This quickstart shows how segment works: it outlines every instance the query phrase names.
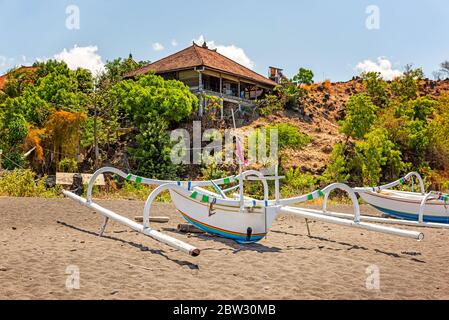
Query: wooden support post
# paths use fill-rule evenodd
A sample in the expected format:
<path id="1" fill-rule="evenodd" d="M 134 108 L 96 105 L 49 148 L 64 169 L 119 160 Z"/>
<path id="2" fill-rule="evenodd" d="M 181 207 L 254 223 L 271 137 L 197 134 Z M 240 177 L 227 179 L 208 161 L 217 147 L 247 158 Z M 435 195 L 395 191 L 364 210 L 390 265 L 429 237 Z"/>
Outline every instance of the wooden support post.
<path id="1" fill-rule="evenodd" d="M 203 81 L 202 72 L 200 71 L 198 72 L 199 76 L 198 81 L 199 81 L 199 85 L 198 85 L 200 97 L 199 100 L 199 116 L 203 116 L 204 110 L 204 106 L 205 102 L 201 95 L 203 92 L 204 87 L 203 86 Z"/>
<path id="2" fill-rule="evenodd" d="M 240 100 L 241 97 L 241 83 L 239 78 L 238 81 L 238 94 L 237 95 Z"/>
<path id="3" fill-rule="evenodd" d="M 108 217 L 104 217 L 103 223 L 100 229 L 99 233 L 99 237 L 103 237 L 103 235 L 105 231 L 105 229 L 109 220 L 109 218 Z"/>
<path id="4" fill-rule="evenodd" d="M 202 92 L 203 90 L 203 83 L 202 72 L 199 72 L 199 84 L 198 88 L 199 86 L 199 91 Z"/>
<path id="5" fill-rule="evenodd" d="M 306 224 L 308 233 L 308 236 L 311 237 L 311 232 L 310 231 L 308 219 L 305 219 Z"/>
<path id="6" fill-rule="evenodd" d="M 204 102 L 202 97 L 200 95 L 199 100 L 199 112 L 198 110 L 199 116 L 201 116 L 203 115 L 203 108 Z"/>

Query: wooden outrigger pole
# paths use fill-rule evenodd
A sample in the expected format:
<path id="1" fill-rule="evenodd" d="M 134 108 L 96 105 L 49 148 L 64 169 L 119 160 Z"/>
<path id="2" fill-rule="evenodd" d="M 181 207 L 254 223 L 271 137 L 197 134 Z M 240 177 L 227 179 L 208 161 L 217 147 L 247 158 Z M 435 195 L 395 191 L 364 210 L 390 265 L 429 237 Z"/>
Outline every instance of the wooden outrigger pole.
<path id="1" fill-rule="evenodd" d="M 88 186 L 87 199 L 81 197 L 69 191 L 63 190 L 63 194 L 67 197 L 99 213 L 104 217 L 104 221 L 100 229 L 99 235 L 102 236 L 104 232 L 109 219 L 116 221 L 127 226 L 133 230 L 143 234 L 176 249 L 195 257 L 200 254 L 200 250 L 193 246 L 182 241 L 164 234 L 151 228 L 148 220 L 144 224 L 140 224 L 130 219 L 118 214 L 95 203 L 92 199 L 93 186 L 97 177 L 105 172 L 112 172 L 126 179 L 130 176 L 117 169 L 113 168 L 104 168 L 97 171 L 92 177 Z M 153 182 L 155 184 L 160 184 L 165 182 L 163 181 L 145 179 Z"/>
<path id="2" fill-rule="evenodd" d="M 280 207 L 280 213 L 294 215 L 302 218 L 335 224 L 349 227 L 353 227 L 366 230 L 394 235 L 402 237 L 414 239 L 420 241 L 424 239 L 424 234 L 420 232 L 413 231 L 394 228 L 378 225 L 371 224 L 359 221 L 359 223 L 351 219 L 355 216 L 348 214 L 342 215 L 344 214 L 334 215 L 330 214 L 326 215 L 321 211 L 301 208 L 289 207 Z"/>
<path id="3" fill-rule="evenodd" d="M 253 243 L 265 238 L 274 220 L 279 213 L 288 214 L 307 219 L 378 232 L 419 240 L 424 238 L 423 233 L 419 232 L 366 223 L 368 218 L 361 216 L 360 209 L 355 190 L 344 184 L 335 183 L 306 195 L 284 199 L 280 198 L 278 184 L 276 188 L 276 199 L 268 200 L 268 187 L 267 180 L 277 180 L 281 177 L 267 177 L 258 171 L 250 170 L 243 172 L 237 176 L 233 176 L 212 181 L 173 181 L 149 179 L 126 173 L 118 169 L 107 167 L 96 171 L 89 182 L 86 199 L 79 196 L 69 191 L 63 191 L 65 196 L 103 215 L 104 221 L 100 230 L 100 237 L 103 233 L 110 218 L 134 230 L 192 256 L 199 256 L 200 249 L 157 231 L 151 228 L 150 223 L 151 207 L 159 193 L 168 190 L 175 206 L 182 216 L 191 224 L 207 232 L 233 239 L 240 243 Z M 143 224 L 138 223 L 101 206 L 93 201 L 92 196 L 94 184 L 98 176 L 106 172 L 115 174 L 129 181 L 157 186 L 148 198 L 143 211 Z M 233 187 L 223 190 L 221 194 L 208 191 L 202 188 L 223 185 L 228 185 L 233 182 L 242 185 L 244 180 L 258 180 L 262 182 L 264 189 L 264 201 L 241 196 L 242 192 L 234 197 L 228 197 L 221 195 L 234 189 Z M 353 214 L 327 212 L 327 200 L 330 193 L 337 189 L 347 192 L 352 201 L 354 210 Z M 291 206 L 325 196 L 322 210 L 315 210 Z M 370 222 L 387 222 L 373 217 Z"/>
<path id="4" fill-rule="evenodd" d="M 279 213 L 294 215 L 302 218 L 330 223 L 349 227 L 353 227 L 366 230 L 383 233 L 414 239 L 420 241 L 424 239 L 424 234 L 420 232 L 394 228 L 362 222 L 362 217 L 360 213 L 360 207 L 355 192 L 347 185 L 339 183 L 335 183 L 321 190 L 324 195 L 323 210 L 314 210 L 305 208 L 289 207 L 288 204 L 294 204 L 295 199 L 289 200 L 288 199 L 279 201 L 281 205 L 279 209 Z M 341 216 L 332 215 L 327 212 L 327 200 L 331 192 L 336 189 L 339 189 L 347 192 L 353 204 L 354 214 L 338 214 Z"/>
<path id="5" fill-rule="evenodd" d="M 143 225 L 131 220 L 101 206 L 93 202 L 88 202 L 87 200 L 68 191 L 63 191 L 64 195 L 93 210 L 99 213 L 105 217 L 105 221 L 102 226 L 100 232 L 100 236 L 101 236 L 109 219 L 111 219 L 127 226 L 135 231 L 136 231 L 152 238 L 169 246 L 186 253 L 192 256 L 197 256 L 200 254 L 200 250 L 197 248 L 184 242 L 164 234 L 155 230 L 150 227 L 144 227 Z"/>

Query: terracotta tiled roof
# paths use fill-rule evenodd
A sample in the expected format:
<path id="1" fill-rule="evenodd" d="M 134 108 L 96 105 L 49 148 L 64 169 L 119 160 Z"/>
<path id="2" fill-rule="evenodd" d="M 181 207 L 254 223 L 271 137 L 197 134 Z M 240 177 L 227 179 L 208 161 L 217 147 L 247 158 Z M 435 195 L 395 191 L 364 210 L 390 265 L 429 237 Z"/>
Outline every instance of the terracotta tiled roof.
<path id="1" fill-rule="evenodd" d="M 270 86 L 276 86 L 277 84 L 273 81 L 257 73 L 222 55 L 215 50 L 211 50 L 194 44 L 192 46 L 160 60 L 143 67 L 127 74 L 126 77 L 131 77 L 148 73 L 152 71 L 158 74 L 168 72 L 194 68 L 195 67 L 205 66 L 207 68 L 236 76 L 241 78 L 250 80 Z"/>

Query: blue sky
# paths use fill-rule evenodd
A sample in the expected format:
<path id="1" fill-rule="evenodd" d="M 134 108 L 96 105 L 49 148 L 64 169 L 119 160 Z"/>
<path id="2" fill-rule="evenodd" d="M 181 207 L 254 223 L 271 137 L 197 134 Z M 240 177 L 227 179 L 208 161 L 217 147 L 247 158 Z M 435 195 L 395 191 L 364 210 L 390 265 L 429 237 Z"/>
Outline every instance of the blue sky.
<path id="1" fill-rule="evenodd" d="M 391 72 L 400 71 L 407 62 L 422 67 L 429 78 L 443 60 L 449 60 L 449 1 L 441 0 L 413 1 L 407 0 L 383 1 L 379 0 L 311 1 L 280 0 L 276 1 L 254 0 L 201 1 L 197 0 L 140 1 L 98 0 L 0 0 L 0 74 L 17 64 L 29 64 L 37 58 L 42 59 L 50 58 L 66 49 L 68 54 L 58 56 L 77 60 L 76 53 L 69 54 L 74 45 L 81 47 L 96 46 L 98 50 L 92 50 L 82 59 L 99 59 L 98 54 L 103 62 L 132 52 L 136 59 L 153 61 L 188 46 L 202 35 L 214 46 L 246 61 L 254 70 L 265 75 L 269 65 L 283 67 L 287 75 L 293 75 L 300 66 L 314 70 L 316 82 L 328 78 L 335 82 L 348 80 L 364 68 L 376 67 L 379 57 L 383 57 L 382 64 Z M 66 9 L 68 5 L 76 5 L 80 10 L 80 30 L 70 30 L 66 28 Z M 379 7 L 379 29 L 368 29 L 365 24 L 369 14 L 365 11 L 370 4 Z M 174 39 L 178 46 L 172 45 Z"/>

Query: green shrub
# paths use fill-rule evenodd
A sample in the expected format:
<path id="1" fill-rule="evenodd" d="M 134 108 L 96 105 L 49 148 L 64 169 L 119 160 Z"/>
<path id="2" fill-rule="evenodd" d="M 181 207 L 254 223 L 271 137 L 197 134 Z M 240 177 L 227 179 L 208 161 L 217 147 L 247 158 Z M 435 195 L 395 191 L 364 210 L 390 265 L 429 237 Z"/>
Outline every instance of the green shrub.
<path id="1" fill-rule="evenodd" d="M 25 166 L 25 160 L 22 154 L 17 152 L 11 152 L 9 153 L 4 155 L 1 160 L 2 162 L 2 168 L 3 168 L 7 170 L 12 170 L 21 168 Z"/>
<path id="2" fill-rule="evenodd" d="M 226 177 L 230 175 L 229 172 L 223 169 L 222 166 L 217 163 L 220 158 L 222 158 L 223 154 L 221 152 L 214 156 L 203 154 L 202 155 L 202 166 L 200 169 L 202 175 L 204 180 L 211 180 L 220 179 Z"/>
<path id="3" fill-rule="evenodd" d="M 284 123 L 282 124 L 270 125 L 265 127 L 266 135 L 267 151 L 269 151 L 269 147 L 271 143 L 271 134 L 270 130 L 278 130 L 278 146 L 279 150 L 290 148 L 297 149 L 301 149 L 313 141 L 313 138 L 305 134 L 301 133 L 297 127 L 293 125 Z M 257 129 L 248 137 L 249 141 L 259 141 L 259 134 L 261 133 L 261 129 Z"/>
<path id="4" fill-rule="evenodd" d="M 405 71 L 403 75 L 395 79 L 391 83 L 391 89 L 393 94 L 402 101 L 413 100 L 417 98 L 419 85 L 418 81 L 424 78 L 424 74 L 422 68 L 412 69 L 412 65 L 407 65 Z"/>
<path id="5" fill-rule="evenodd" d="M 0 196 L 23 197 L 42 197 L 47 198 L 60 197 L 61 195 L 59 187 L 48 189 L 46 189 L 45 184 L 46 177 L 39 179 L 35 179 L 35 174 L 30 170 L 25 170 L 22 169 L 18 170 L 3 172 L 0 176 Z"/>
<path id="6" fill-rule="evenodd" d="M 171 159 L 171 149 L 173 145 L 167 132 L 168 124 L 161 119 L 156 119 L 140 126 L 140 131 L 136 138 L 137 143 L 135 148 L 128 147 L 131 157 L 131 158 L 138 169 L 135 172 L 141 176 L 163 179 L 172 180 L 176 179 L 178 175 L 179 166 L 175 165 Z"/>
<path id="7" fill-rule="evenodd" d="M 9 146 L 17 146 L 21 144 L 27 135 L 28 133 L 28 125 L 23 115 L 18 114 L 20 115 L 15 115 L 15 117 L 9 122 L 6 125 L 8 132 L 7 143 L 8 141 Z"/>
<path id="8" fill-rule="evenodd" d="M 314 140 L 306 134 L 301 133 L 297 127 L 290 124 L 284 123 L 280 124 L 268 126 L 267 131 L 271 129 L 278 129 L 279 149 L 292 148 L 297 149 L 301 149 Z"/>
<path id="9" fill-rule="evenodd" d="M 404 165 L 402 162 L 401 152 L 395 149 L 394 143 L 389 140 L 387 131 L 382 128 L 377 128 L 365 135 L 365 140 L 357 142 L 355 146 L 356 154 L 355 163 L 360 169 L 363 179 L 363 184 L 367 186 L 376 186 L 381 182 L 382 174 L 382 170 L 388 163 L 390 170 L 394 171 L 395 175 L 398 176 L 403 171 Z"/>
<path id="10" fill-rule="evenodd" d="M 364 94 L 356 94 L 358 95 L 351 96 L 347 103 L 346 108 L 346 116 L 344 120 L 340 122 L 341 128 L 341 132 L 347 136 L 352 137 L 356 139 L 362 139 L 370 130 L 373 124 L 377 118 L 376 114 L 378 107 L 372 103 L 371 99 L 368 95 Z"/>
<path id="11" fill-rule="evenodd" d="M 146 200 L 151 192 L 151 188 L 148 186 L 131 182 L 125 181 L 124 185 L 119 190 L 116 195 L 120 198 L 134 199 L 143 201 Z"/>
<path id="12" fill-rule="evenodd" d="M 244 191 L 245 195 L 258 200 L 263 200 L 264 198 L 264 189 L 263 184 L 259 181 L 245 181 L 244 184 Z M 272 181 L 267 181 L 268 184 L 269 196 L 272 200 L 273 197 L 274 191 L 274 182 Z M 236 189 L 235 193 L 239 193 L 239 189 Z"/>
<path id="13" fill-rule="evenodd" d="M 72 173 L 77 173 L 78 171 L 78 167 L 76 159 L 70 158 L 63 158 L 59 163 L 59 169 L 61 172 Z"/>
<path id="14" fill-rule="evenodd" d="M 379 107 L 384 106 L 388 104 L 388 95 L 386 90 L 388 85 L 386 81 L 383 79 L 381 74 L 377 72 L 366 72 L 361 75 L 364 84 L 366 88 L 367 93 L 370 97 L 373 103 L 374 104 Z"/>
<path id="15" fill-rule="evenodd" d="M 314 74 L 311 70 L 303 68 L 300 68 L 298 72 L 293 78 L 293 83 L 295 83 L 297 85 L 305 84 L 306 85 L 311 85 L 313 82 L 314 84 L 313 77 L 314 79 Z"/>
<path id="16" fill-rule="evenodd" d="M 256 109 L 260 116 L 267 116 L 275 112 L 276 111 L 282 110 L 284 107 L 282 103 L 279 98 L 275 95 L 267 95 L 264 99 L 258 100 L 256 103 Z"/>
<path id="17" fill-rule="evenodd" d="M 117 191 L 107 192 L 103 189 L 99 189 L 99 186 L 94 186 L 93 193 L 95 198 L 106 199 L 121 199 L 141 201 L 146 201 L 149 196 L 156 187 L 147 185 L 134 183 L 135 182 L 124 181 L 124 183 Z M 171 200 L 169 192 L 165 191 L 158 195 L 156 199 L 157 202 L 169 203 Z M 87 192 L 87 186 L 85 186 L 84 190 L 85 196 Z"/>
<path id="18" fill-rule="evenodd" d="M 441 186 L 441 190 L 444 192 L 449 192 L 449 180 L 445 180 L 447 181 L 442 182 Z"/>
<path id="19" fill-rule="evenodd" d="M 130 199 L 135 200 L 146 201 L 151 193 L 155 188 L 147 185 L 139 184 L 132 182 L 125 181 L 125 183 L 121 189 L 113 195 L 113 197 L 123 199 Z M 164 192 L 157 197 L 156 201 L 161 202 L 170 202 L 170 197 L 168 192 Z"/>
<path id="20" fill-rule="evenodd" d="M 347 160 L 346 161 L 344 146 L 341 142 L 335 145 L 330 157 L 329 162 L 324 173 L 321 178 L 322 182 L 327 184 L 335 182 L 347 183 L 350 177 Z"/>
<path id="21" fill-rule="evenodd" d="M 281 191 L 283 196 L 286 197 L 295 196 L 307 193 L 316 189 L 317 187 L 317 180 L 315 176 L 310 173 L 302 173 L 299 168 L 291 168 L 286 171 L 285 176 L 285 180 L 283 180 Z"/>

